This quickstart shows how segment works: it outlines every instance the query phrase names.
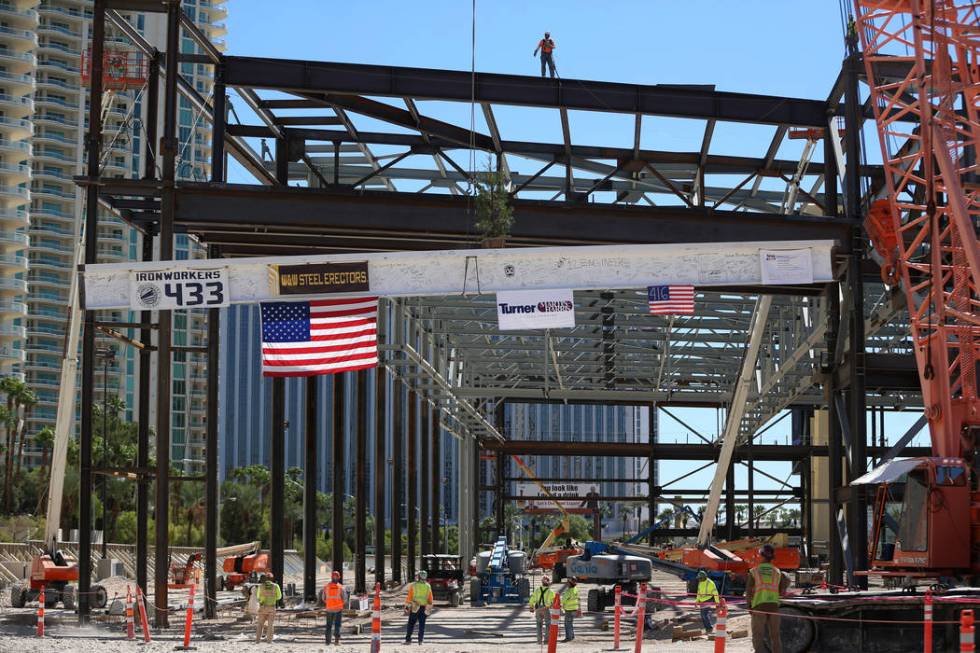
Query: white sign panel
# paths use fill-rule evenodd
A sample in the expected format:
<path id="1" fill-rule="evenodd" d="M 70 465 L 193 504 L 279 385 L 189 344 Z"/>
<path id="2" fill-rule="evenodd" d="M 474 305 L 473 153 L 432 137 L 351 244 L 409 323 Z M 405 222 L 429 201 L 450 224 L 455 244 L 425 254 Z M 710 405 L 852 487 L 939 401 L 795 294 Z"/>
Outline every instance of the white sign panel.
<path id="1" fill-rule="evenodd" d="M 547 483 L 540 483 L 552 494 L 565 509 L 576 508 L 580 507 L 584 498 L 592 488 L 590 484 L 572 483 Z M 555 502 L 549 499 L 545 493 L 541 491 L 537 484 L 530 482 L 519 482 L 515 484 L 517 496 L 531 497 L 527 500 L 518 500 L 518 508 L 523 509 L 555 509 Z M 573 497 L 569 500 L 562 500 L 563 497 Z"/>
<path id="2" fill-rule="evenodd" d="M 814 284 L 814 278 L 812 262 L 812 252 L 810 248 L 785 250 L 765 249 L 759 249 L 762 282 L 764 285 L 777 284 L 787 285 L 794 284 Z"/>
<path id="3" fill-rule="evenodd" d="M 556 328 L 570 328 L 575 326 L 574 303 L 572 289 L 556 290 L 504 291 L 496 293 L 498 325 L 501 330 L 547 329 Z"/>
<path id="4" fill-rule="evenodd" d="M 131 271 L 129 277 L 130 308 L 134 310 L 164 310 L 198 308 L 216 308 L 230 305 L 230 295 L 228 285 L 228 272 L 226 268 L 207 270 L 186 269 L 157 271 Z"/>

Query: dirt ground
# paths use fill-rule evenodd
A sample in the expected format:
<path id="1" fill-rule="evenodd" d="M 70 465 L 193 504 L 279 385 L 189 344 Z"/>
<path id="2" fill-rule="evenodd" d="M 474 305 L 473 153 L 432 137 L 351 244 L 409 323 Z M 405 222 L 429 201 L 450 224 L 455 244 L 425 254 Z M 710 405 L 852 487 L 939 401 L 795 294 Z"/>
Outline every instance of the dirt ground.
<path id="1" fill-rule="evenodd" d="M 507 605 L 449 608 L 438 604 L 428 620 L 424 645 L 404 645 L 406 618 L 400 609 L 405 592 L 400 588 L 382 594 L 382 649 L 388 651 L 426 653 L 471 653 L 547 651 L 536 643 L 535 622 L 527 607 Z M 273 644 L 255 644 L 255 627 L 245 619 L 241 607 L 229 606 L 239 595 L 223 591 L 218 595 L 220 607 L 218 619 L 208 622 L 195 615 L 191 646 L 203 653 L 295 653 L 368 651 L 370 646 L 370 619 L 368 615 L 344 619 L 341 646 L 324 646 L 324 619 L 309 617 L 299 608 L 280 611 Z M 11 609 L 5 601 L 0 610 L 0 653 L 48 653 L 55 651 L 86 653 L 113 653 L 132 652 L 138 645 L 125 639 L 125 623 L 123 617 L 96 615 L 89 626 L 79 629 L 74 613 L 56 609 L 47 610 L 45 640 L 39 640 L 34 633 L 34 608 Z M 601 614 L 587 614 L 576 620 L 575 642 L 558 644 L 558 651 L 581 653 L 613 650 L 612 613 L 610 609 Z M 643 650 L 677 652 L 714 651 L 714 642 L 704 637 L 692 641 L 671 643 L 668 626 L 644 641 Z M 182 642 L 184 612 L 171 612 L 171 629 L 153 632 L 153 643 L 138 648 L 146 653 L 169 652 Z M 634 636 L 632 620 L 624 620 L 621 650 L 633 650 Z M 728 640 L 725 651 L 740 653 L 751 651 L 750 638 Z M 729 618 L 729 631 L 747 630 L 747 616 L 734 611 Z M 667 593 L 680 593 L 684 589 L 670 576 L 654 579 Z M 678 613 L 673 608 L 657 612 L 654 618 L 659 622 Z M 361 634 L 352 634 L 353 625 L 362 625 Z M 581 585 L 583 598 L 590 586 Z M 559 640 L 565 637 L 560 627 Z"/>

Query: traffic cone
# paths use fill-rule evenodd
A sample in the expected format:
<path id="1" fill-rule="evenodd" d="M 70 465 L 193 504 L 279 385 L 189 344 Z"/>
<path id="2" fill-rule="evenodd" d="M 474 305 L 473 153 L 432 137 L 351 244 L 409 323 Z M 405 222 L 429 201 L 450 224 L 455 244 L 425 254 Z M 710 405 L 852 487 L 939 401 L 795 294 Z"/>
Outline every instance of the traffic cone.
<path id="1" fill-rule="evenodd" d="M 127 585 L 126 608 L 126 618 L 127 640 L 135 640 L 135 630 L 133 606 L 133 599 L 131 589 L 129 585 Z"/>
<path id="2" fill-rule="evenodd" d="M 149 643 L 151 640 L 151 635 L 146 612 L 145 596 L 143 595 L 141 587 L 137 585 L 137 598 L 142 630 L 143 634 L 144 643 Z"/>
<path id="3" fill-rule="evenodd" d="M 726 629 L 728 609 L 723 599 L 717 607 L 717 619 L 714 634 L 714 653 L 724 653 L 726 645 L 727 634 Z"/>
<path id="4" fill-rule="evenodd" d="M 183 643 L 183 646 L 175 647 L 175 650 L 194 650 L 190 646 L 190 641 L 193 617 L 195 592 L 196 586 L 191 583 L 186 612 Z"/>
<path id="5" fill-rule="evenodd" d="M 376 583 L 373 605 L 373 610 L 371 644 L 371 653 L 379 653 L 381 648 L 381 614 L 380 583 Z"/>
<path id="6" fill-rule="evenodd" d="M 560 599 L 557 593 L 550 609 L 550 621 L 548 637 L 548 653 L 556 653 L 557 647 L 558 631 L 560 619 Z"/>
<path id="7" fill-rule="evenodd" d="M 40 638 L 44 638 L 45 627 L 44 623 L 45 601 L 45 590 L 43 584 L 40 589 L 39 598 L 39 606 L 37 612 L 36 634 Z"/>
<path id="8" fill-rule="evenodd" d="M 637 604 L 636 613 L 637 617 L 636 628 L 636 637 L 634 653 L 641 653 L 645 622 L 646 602 L 647 587 L 645 583 L 641 583 L 637 593 Z"/>
<path id="9" fill-rule="evenodd" d="M 614 620 L 614 650 L 620 650 L 621 628 L 622 598 L 622 588 L 620 585 L 616 585 L 615 589 Z"/>
<path id="10" fill-rule="evenodd" d="M 974 615 L 973 610 L 966 609 L 961 611 L 960 624 L 960 653 L 975 653 L 974 630 Z"/>

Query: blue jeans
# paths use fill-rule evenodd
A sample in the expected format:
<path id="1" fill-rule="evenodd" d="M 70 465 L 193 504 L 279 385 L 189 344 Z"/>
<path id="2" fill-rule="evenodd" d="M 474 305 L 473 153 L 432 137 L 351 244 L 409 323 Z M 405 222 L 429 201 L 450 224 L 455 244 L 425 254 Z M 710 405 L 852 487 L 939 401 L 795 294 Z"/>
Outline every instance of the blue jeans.
<path id="1" fill-rule="evenodd" d="M 700 607 L 700 613 L 703 625 L 706 631 L 711 631 L 714 625 L 713 622 L 713 616 L 714 608 L 708 607 Z"/>
<path id="2" fill-rule="evenodd" d="M 574 631 L 574 620 L 576 616 L 576 612 L 570 611 L 565 613 L 564 627 L 565 631 L 565 638 L 568 640 L 572 640 L 575 638 Z"/>
<path id="3" fill-rule="evenodd" d="M 325 635 L 329 644 L 330 632 L 331 628 L 333 629 L 335 638 L 339 638 L 340 634 L 341 626 L 342 612 L 327 612 L 326 617 L 326 626 Z"/>
<path id="4" fill-rule="evenodd" d="M 426 619 L 425 607 L 421 606 L 416 612 L 410 612 L 408 622 L 406 638 L 406 642 L 410 641 L 412 637 L 416 622 L 418 622 L 419 630 L 418 639 L 419 643 L 423 643 Z"/>
<path id="5" fill-rule="evenodd" d="M 550 72 L 550 77 L 553 78 L 556 76 L 556 71 L 552 53 L 546 53 L 542 51 L 541 56 L 541 76 L 545 78 L 546 70 L 546 64 Z"/>

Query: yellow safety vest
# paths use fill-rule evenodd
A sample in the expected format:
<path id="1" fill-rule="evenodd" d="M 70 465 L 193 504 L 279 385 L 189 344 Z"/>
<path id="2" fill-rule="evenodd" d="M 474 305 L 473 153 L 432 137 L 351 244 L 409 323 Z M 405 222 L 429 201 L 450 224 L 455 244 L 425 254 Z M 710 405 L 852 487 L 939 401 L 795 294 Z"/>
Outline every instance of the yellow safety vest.
<path id="1" fill-rule="evenodd" d="M 410 586 L 406 602 L 407 605 L 413 603 L 422 606 L 430 604 L 432 599 L 432 592 L 431 587 L 427 582 L 417 581 Z"/>
<path id="2" fill-rule="evenodd" d="M 577 612 L 579 609 L 579 592 L 577 587 L 567 587 L 561 595 L 561 603 L 562 609 L 566 612 Z"/>
<path id="3" fill-rule="evenodd" d="M 555 598 L 555 592 L 548 587 L 540 586 L 532 594 L 530 598 L 530 606 L 535 609 L 540 608 L 550 608 Z"/>
<path id="4" fill-rule="evenodd" d="M 779 569 L 770 563 L 763 563 L 751 571 L 754 581 L 754 591 L 751 601 L 750 607 L 754 608 L 761 604 L 778 604 L 780 601 L 780 590 L 781 574 Z"/>
<path id="5" fill-rule="evenodd" d="M 264 607 L 275 606 L 282 597 L 281 588 L 275 583 L 266 582 L 259 586 L 257 592 L 257 598 L 259 605 Z"/>
<path id="6" fill-rule="evenodd" d="M 719 597 L 717 588 L 714 582 L 709 578 L 698 583 L 696 598 L 696 603 L 706 603 L 713 600 L 717 605 Z"/>

